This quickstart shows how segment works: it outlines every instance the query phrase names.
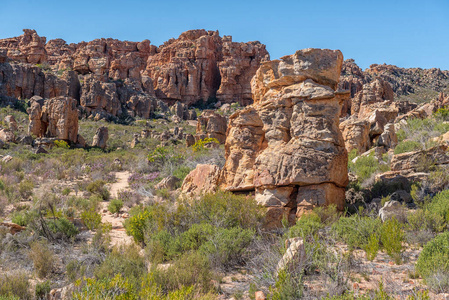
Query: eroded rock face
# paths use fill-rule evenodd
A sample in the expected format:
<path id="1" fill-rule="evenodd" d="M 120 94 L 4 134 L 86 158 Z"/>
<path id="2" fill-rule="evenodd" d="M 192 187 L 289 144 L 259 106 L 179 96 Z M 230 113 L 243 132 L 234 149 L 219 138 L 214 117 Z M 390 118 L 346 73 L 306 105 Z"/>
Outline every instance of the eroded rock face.
<path id="1" fill-rule="evenodd" d="M 344 209 L 344 189 L 348 182 L 347 171 L 347 154 L 339 127 L 339 118 L 341 107 L 340 98 L 336 90 L 343 58 L 340 51 L 313 49 L 305 49 L 278 60 L 263 63 L 252 80 L 252 88 L 254 104 L 230 116 L 225 147 L 226 151 L 226 162 L 222 175 L 222 188 L 232 191 L 255 190 L 258 201 L 269 207 L 277 207 L 287 210 L 287 215 L 298 210 L 319 205 L 336 204 L 339 209 Z M 280 211 L 277 215 L 282 218 L 284 214 Z"/>
<path id="2" fill-rule="evenodd" d="M 0 94 L 18 99 L 28 99 L 35 95 L 45 98 L 68 96 L 81 101 L 81 105 L 87 114 L 100 115 L 105 118 L 122 114 L 148 118 L 154 109 L 155 96 L 171 104 L 177 101 L 187 105 L 200 101 L 214 100 L 216 96 L 222 102 L 238 102 L 245 105 L 252 102 L 250 83 L 261 61 L 270 59 L 266 47 L 258 42 L 239 43 L 233 42 L 231 36 L 220 37 L 217 31 L 193 30 L 182 33 L 178 39 L 172 39 L 158 47 L 151 45 L 149 40 L 138 42 L 121 41 L 113 39 L 101 39 L 75 44 L 67 44 L 63 39 L 56 39 L 46 42 L 46 38 L 38 36 L 36 31 L 25 29 L 22 36 L 0 40 L 0 64 L 6 63 L 0 67 Z M 194 115 L 189 111 L 180 119 L 195 119 Z M 16 62 L 32 64 L 33 65 L 20 65 Z M 78 80 L 78 75 L 82 80 L 82 88 Z"/>
<path id="3" fill-rule="evenodd" d="M 189 105 L 201 99 L 205 100 L 216 97 L 224 102 L 238 101 L 243 104 L 251 103 L 250 82 L 262 60 L 269 59 L 268 53 L 263 45 L 258 42 L 240 43 L 233 43 L 231 37 L 220 37 L 217 31 L 191 30 L 181 34 L 178 39 L 172 39 L 160 46 L 157 53 L 148 58 L 145 74 L 152 78 L 157 97 L 172 102 L 180 100 Z"/>
<path id="4" fill-rule="evenodd" d="M 49 137 L 69 141 L 73 143 L 77 143 L 78 131 L 78 117 L 77 102 L 75 99 L 67 97 L 58 97 L 46 100 L 36 97 L 31 99 L 31 104 L 28 110 L 30 123 L 29 124 L 28 132 L 38 137 Z"/>
<path id="5" fill-rule="evenodd" d="M 196 140 L 207 138 L 213 138 L 217 139 L 220 144 L 224 144 L 226 139 L 227 121 L 225 117 L 220 115 L 216 113 L 212 110 L 206 110 L 198 117 L 198 121 L 196 129 Z"/>
<path id="6" fill-rule="evenodd" d="M 20 99 L 29 99 L 36 95 L 47 99 L 55 97 L 64 96 L 70 97 L 75 99 L 79 99 L 79 91 L 80 85 L 77 74 L 72 71 L 65 71 L 58 75 L 52 74 L 47 72 L 43 72 L 42 68 L 26 64 L 13 64 L 7 62 L 3 63 L 0 63 L 0 95 Z"/>

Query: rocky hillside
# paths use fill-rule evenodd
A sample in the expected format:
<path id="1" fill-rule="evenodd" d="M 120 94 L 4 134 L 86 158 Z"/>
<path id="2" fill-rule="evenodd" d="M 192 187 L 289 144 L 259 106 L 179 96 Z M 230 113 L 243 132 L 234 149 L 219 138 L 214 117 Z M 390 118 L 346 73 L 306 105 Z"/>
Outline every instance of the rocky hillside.
<path id="1" fill-rule="evenodd" d="M 437 96 L 439 92 L 449 92 L 449 71 L 440 70 L 439 68 L 424 69 L 418 68 L 400 68 L 394 65 L 378 64 L 372 64 L 369 68 L 364 71 L 358 66 L 353 59 L 347 59 L 343 64 L 340 81 L 340 88 L 345 89 L 349 89 L 353 98 L 357 92 L 362 90 L 364 84 L 373 82 L 376 78 L 380 78 L 391 85 L 395 95 L 400 100 L 408 100 L 411 102 L 419 103 L 428 102 Z"/>

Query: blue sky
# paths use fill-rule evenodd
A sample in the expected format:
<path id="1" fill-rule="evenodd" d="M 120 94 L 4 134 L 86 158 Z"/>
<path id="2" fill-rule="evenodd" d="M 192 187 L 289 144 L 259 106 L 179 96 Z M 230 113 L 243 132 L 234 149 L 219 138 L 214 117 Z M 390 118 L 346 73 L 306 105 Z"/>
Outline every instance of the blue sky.
<path id="1" fill-rule="evenodd" d="M 258 40 L 266 44 L 272 59 L 293 53 L 299 49 L 314 47 L 321 48 L 340 49 L 346 58 L 354 58 L 363 69 L 374 63 L 386 63 L 404 67 L 439 68 L 449 70 L 449 0 L 407 0 L 347 1 L 343 0 L 277 1 L 236 1 L 232 0 L 222 1 L 182 1 L 168 0 L 152 1 L 134 0 L 110 1 L 80 0 L 75 1 L 61 0 L 57 1 L 37 0 L 0 0 L 0 38 L 22 35 L 22 28 L 36 29 L 38 33 L 48 39 L 62 38 L 68 42 L 88 41 L 99 37 L 110 37 L 123 40 L 140 41 L 148 38 L 153 44 L 158 45 L 186 30 L 202 28 L 209 30 L 219 30 L 220 35 L 232 35 L 234 41 Z"/>

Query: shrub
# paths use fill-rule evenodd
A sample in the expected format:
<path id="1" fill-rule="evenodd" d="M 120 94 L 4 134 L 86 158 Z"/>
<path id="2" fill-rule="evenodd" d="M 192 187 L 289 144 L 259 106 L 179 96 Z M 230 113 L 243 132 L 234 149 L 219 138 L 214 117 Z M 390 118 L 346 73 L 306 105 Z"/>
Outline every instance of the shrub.
<path id="1" fill-rule="evenodd" d="M 163 189 L 159 189 L 156 191 L 156 195 L 157 195 L 167 200 L 170 199 L 170 191 L 168 189 L 164 188 Z"/>
<path id="2" fill-rule="evenodd" d="M 178 182 L 177 187 L 180 187 L 185 177 L 190 173 L 191 170 L 192 169 L 187 166 L 180 166 L 173 171 L 173 176 L 178 177 L 176 178 L 180 179 L 179 184 Z"/>
<path id="3" fill-rule="evenodd" d="M 32 196 L 33 192 L 34 184 L 31 180 L 27 179 L 24 179 L 19 183 L 18 188 L 19 195 L 20 195 L 22 199 L 27 199 Z"/>
<path id="4" fill-rule="evenodd" d="M 212 280 L 212 275 L 208 258 L 199 252 L 187 252 L 173 262 L 172 266 L 165 270 L 160 270 L 156 269 L 152 271 L 155 277 L 156 282 L 161 286 L 170 291 L 174 291 L 180 289 L 185 286 L 197 285 L 205 292 L 212 290 L 211 278 Z"/>
<path id="5" fill-rule="evenodd" d="M 3 296 L 7 297 L 6 299 L 10 300 L 21 299 L 32 299 L 31 293 L 30 295 L 29 290 L 29 286 L 28 277 L 25 272 L 20 271 L 10 274 L 0 274 L 0 297 Z"/>
<path id="6" fill-rule="evenodd" d="M 349 170 L 353 172 L 357 175 L 360 183 L 370 178 L 372 174 L 378 171 L 384 172 L 388 170 L 388 165 L 380 165 L 378 160 L 372 153 L 371 155 L 358 157 L 354 164 L 349 160 Z"/>
<path id="7" fill-rule="evenodd" d="M 437 281 L 438 277 L 448 278 L 449 266 L 449 232 L 444 232 L 435 237 L 436 238 L 426 244 L 420 254 L 416 264 L 416 267 L 418 271 L 428 284 L 433 288 L 438 288 L 447 291 L 449 287 L 447 280 L 444 286 L 438 286 Z"/>
<path id="8" fill-rule="evenodd" d="M 401 224 L 395 219 L 397 218 L 393 218 L 388 220 L 383 223 L 380 229 L 380 240 L 384 249 L 385 249 L 388 255 L 394 259 L 398 265 L 401 261 L 402 243 L 404 239 L 404 233 L 401 227 Z"/>
<path id="9" fill-rule="evenodd" d="M 100 280 L 109 278 L 113 278 L 117 274 L 121 274 L 123 278 L 127 278 L 131 284 L 137 286 L 140 284 L 139 279 L 148 273 L 144 258 L 139 254 L 140 250 L 137 246 L 133 245 L 123 246 L 114 249 L 96 269 L 94 272 L 95 277 Z"/>
<path id="10" fill-rule="evenodd" d="M 132 236 L 136 242 L 140 243 L 144 243 L 145 230 L 146 230 L 148 221 L 151 216 L 149 211 L 148 210 L 144 210 L 126 220 L 125 224 L 125 228 L 128 235 Z"/>
<path id="11" fill-rule="evenodd" d="M 51 290 L 51 285 L 50 281 L 45 281 L 41 283 L 38 282 L 35 287 L 35 295 L 37 299 L 47 299 L 47 297 Z"/>
<path id="12" fill-rule="evenodd" d="M 105 186 L 105 181 L 101 180 L 97 180 L 95 181 L 90 183 L 87 187 L 87 191 L 93 194 L 95 194 L 99 196 L 104 200 L 108 200 L 110 196 L 110 194 L 106 187 Z"/>
<path id="13" fill-rule="evenodd" d="M 243 195 L 237 195 L 230 192 L 216 191 L 218 192 L 204 195 L 197 201 L 187 208 L 185 205 L 180 205 L 174 218 L 182 218 L 186 224 L 200 223 L 205 222 L 217 227 L 222 227 L 226 228 L 239 226 L 243 228 L 257 228 L 261 223 L 263 218 L 261 212 L 261 210 L 253 198 Z"/>
<path id="14" fill-rule="evenodd" d="M 401 142 L 395 147 L 394 152 L 395 155 L 403 153 L 415 151 L 420 150 L 424 149 L 423 148 L 422 144 L 418 142 L 410 140 L 406 140 Z"/>
<path id="15" fill-rule="evenodd" d="M 443 216 L 434 211 L 433 211 L 426 208 L 422 209 L 418 209 L 407 214 L 407 219 L 408 229 L 412 231 L 423 231 L 427 230 L 433 232 L 440 232 L 444 230 L 445 226 L 445 220 Z"/>
<path id="16" fill-rule="evenodd" d="M 40 278 L 44 278 L 53 271 L 55 264 L 55 259 L 54 261 L 55 256 L 53 252 L 49 248 L 47 243 L 43 241 L 38 241 L 31 244 L 30 249 L 28 254 L 29 258 L 33 261 L 34 268 L 38 277 Z"/>
<path id="17" fill-rule="evenodd" d="M 84 211 L 81 215 L 81 219 L 83 223 L 89 230 L 93 230 L 97 228 L 101 223 L 101 215 L 94 210 L 96 209 L 91 209 Z"/>
<path id="18" fill-rule="evenodd" d="M 200 247 L 200 252 L 210 255 L 210 260 L 216 267 L 225 269 L 244 262 L 244 252 L 245 250 L 253 240 L 255 233 L 252 229 L 243 229 L 239 227 L 234 227 L 229 229 L 223 228 L 219 228 L 209 240 Z"/>
<path id="19" fill-rule="evenodd" d="M 219 144 L 219 141 L 215 138 L 204 138 L 206 139 L 201 139 L 196 142 L 195 143 L 192 147 L 192 150 L 195 152 L 197 152 L 205 150 L 206 148 L 205 146 L 212 143 Z"/>
<path id="20" fill-rule="evenodd" d="M 427 209 L 431 212 L 436 214 L 444 218 L 445 222 L 448 223 L 449 221 L 449 190 L 445 190 L 434 196 L 429 204 L 428 203 Z"/>
<path id="21" fill-rule="evenodd" d="M 371 235 L 376 234 L 381 225 L 381 220 L 378 218 L 374 219 L 369 217 L 361 217 L 356 215 L 349 217 L 344 217 L 340 218 L 337 222 L 333 224 L 332 229 L 336 234 L 340 238 L 345 241 L 350 249 L 360 248 L 365 249 L 369 239 Z"/>
<path id="22" fill-rule="evenodd" d="M 55 220 L 51 220 L 47 221 L 47 224 L 50 229 L 53 233 L 57 233 L 59 232 L 63 234 L 65 238 L 71 238 L 77 235 L 79 232 L 75 225 L 70 221 L 63 217 L 61 217 Z"/>
<path id="23" fill-rule="evenodd" d="M 62 140 L 56 140 L 55 139 L 54 144 L 57 148 L 69 149 L 70 147 L 68 143 L 66 141 Z"/>
<path id="24" fill-rule="evenodd" d="M 279 272 L 277 280 L 274 288 L 270 286 L 270 293 L 271 299 L 276 300 L 299 299 L 303 298 L 304 287 L 303 284 L 302 276 L 295 274 L 290 273 L 285 270 Z"/>
<path id="25" fill-rule="evenodd" d="M 123 201 L 119 199 L 112 199 L 109 204 L 108 206 L 108 210 L 112 213 L 119 213 L 121 209 L 123 206 Z"/>
<path id="26" fill-rule="evenodd" d="M 316 233 L 319 229 L 323 227 L 323 225 L 319 216 L 315 213 L 304 214 L 299 220 L 298 219 L 295 225 L 289 228 L 288 232 L 286 234 L 287 238 L 298 237 L 298 236 L 304 238 L 308 236 Z"/>
<path id="27" fill-rule="evenodd" d="M 377 255 L 379 248 L 379 236 L 378 238 L 377 234 L 371 234 L 369 238 L 364 250 L 365 250 L 367 258 L 369 261 L 373 261 Z"/>

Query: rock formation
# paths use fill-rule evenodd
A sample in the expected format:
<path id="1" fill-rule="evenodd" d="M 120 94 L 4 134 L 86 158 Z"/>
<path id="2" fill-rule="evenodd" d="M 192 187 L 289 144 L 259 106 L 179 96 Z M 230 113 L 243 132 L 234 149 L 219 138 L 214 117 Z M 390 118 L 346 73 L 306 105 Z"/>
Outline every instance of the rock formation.
<path id="1" fill-rule="evenodd" d="M 198 121 L 196 129 L 196 134 L 195 139 L 198 140 L 206 138 L 213 138 L 217 139 L 220 144 L 224 144 L 226 139 L 227 121 L 225 117 L 218 114 L 212 110 L 206 110 L 198 117 Z"/>
<path id="2" fill-rule="evenodd" d="M 103 126 L 98 128 L 92 142 L 92 147 L 98 147 L 102 149 L 105 149 L 107 146 L 107 141 L 109 137 L 108 132 L 108 128 Z"/>
<path id="3" fill-rule="evenodd" d="M 217 31 L 191 30 L 181 34 L 178 39 L 170 40 L 158 48 L 158 53 L 148 58 L 145 74 L 152 78 L 157 97 L 163 99 L 174 101 L 180 100 L 189 105 L 201 99 L 205 101 L 216 97 L 224 102 L 234 102 L 247 103 L 251 102 L 250 81 L 254 75 L 261 61 L 269 59 L 268 53 L 263 45 L 258 42 L 240 43 L 232 42 L 232 38 L 228 36 L 221 38 Z"/>
<path id="4" fill-rule="evenodd" d="M 30 123 L 29 124 L 28 132 L 38 137 L 51 137 L 76 143 L 78 139 L 78 117 L 77 102 L 75 99 L 67 97 L 58 97 L 45 100 L 36 96 L 31 99 L 31 104 L 28 110 Z"/>
<path id="5" fill-rule="evenodd" d="M 172 39 L 158 47 L 151 45 L 149 40 L 138 42 L 121 41 L 113 39 L 101 39 L 75 44 L 67 44 L 63 39 L 56 39 L 46 42 L 46 38 L 38 36 L 37 31 L 25 29 L 22 36 L 0 40 L 0 95 L 20 99 L 28 99 L 35 95 L 45 98 L 67 96 L 77 99 L 87 115 L 118 116 L 124 114 L 146 118 L 150 117 L 154 106 L 155 96 L 171 104 L 177 101 L 187 105 L 200 101 L 214 100 L 217 96 L 222 102 L 239 102 L 247 105 L 251 102 L 250 81 L 261 61 L 270 59 L 266 47 L 258 42 L 239 43 L 233 42 L 230 36 L 220 37 L 217 31 L 193 30 L 182 33 L 178 39 Z M 81 86 L 77 78 L 81 79 Z"/>
<path id="6" fill-rule="evenodd" d="M 339 127 L 339 118 L 341 106 L 339 94 L 336 90 L 343 58 L 340 51 L 313 49 L 305 49 L 280 59 L 263 63 L 252 80 L 253 104 L 230 116 L 225 147 L 226 151 L 226 163 L 222 171 L 221 188 L 231 191 L 256 191 L 256 200 L 269 208 L 266 216 L 275 216 L 271 223 L 278 225 L 283 216 L 298 214 L 317 205 L 334 204 L 340 209 L 344 209 L 345 189 L 348 182 L 347 171 L 347 154 Z"/>

